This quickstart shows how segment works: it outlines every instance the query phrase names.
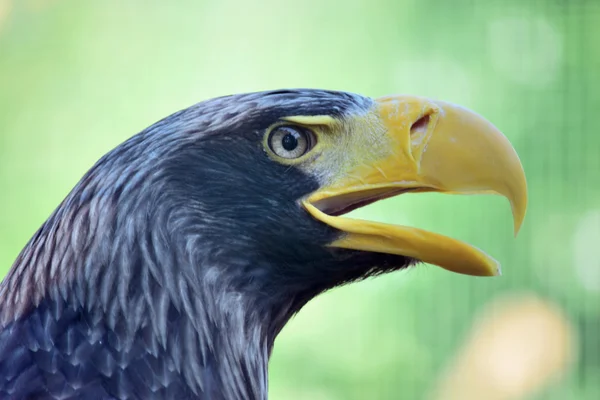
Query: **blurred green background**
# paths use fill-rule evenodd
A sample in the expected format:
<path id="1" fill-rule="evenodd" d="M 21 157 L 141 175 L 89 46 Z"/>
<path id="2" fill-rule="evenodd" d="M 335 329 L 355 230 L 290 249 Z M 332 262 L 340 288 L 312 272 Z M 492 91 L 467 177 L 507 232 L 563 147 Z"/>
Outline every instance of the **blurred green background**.
<path id="1" fill-rule="evenodd" d="M 337 289 L 315 299 L 286 327 L 277 341 L 270 369 L 270 393 L 272 399 L 600 399 L 600 140 L 597 117 L 600 107 L 600 0 L 519 0 L 351 0 L 339 1 L 145 0 L 0 0 L 0 276 L 4 275 L 25 243 L 86 171 L 101 155 L 158 119 L 201 100 L 224 94 L 289 87 L 311 87 L 344 90 L 371 96 L 399 93 L 424 95 L 461 104 L 483 114 L 507 134 L 520 155 L 528 177 L 530 200 L 528 215 L 517 239 L 513 237 L 510 210 L 504 198 L 439 196 L 426 194 L 400 196 L 355 212 L 357 217 L 416 226 L 467 240 L 490 253 L 504 264 L 502 278 L 472 278 L 425 266 Z"/>

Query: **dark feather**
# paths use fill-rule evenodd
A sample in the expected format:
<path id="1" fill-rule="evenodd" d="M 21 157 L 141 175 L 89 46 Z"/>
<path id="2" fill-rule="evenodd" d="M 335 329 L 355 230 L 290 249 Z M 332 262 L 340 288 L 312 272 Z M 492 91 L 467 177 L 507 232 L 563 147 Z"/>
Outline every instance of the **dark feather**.
<path id="1" fill-rule="evenodd" d="M 263 131 L 281 116 L 293 114 L 329 114 L 338 117 L 370 107 L 370 99 L 343 93 L 304 90 L 272 92 L 225 97 L 198 104 L 156 123 L 106 155 L 90 170 L 27 245 L 0 286 L 0 397 L 20 399 L 265 399 L 267 391 L 267 363 L 276 336 L 290 317 L 313 297 L 334 286 L 409 265 L 410 261 L 401 257 L 330 249 L 326 247 L 339 233 L 307 216 L 295 200 L 319 187 L 316 179 L 270 160 L 260 146 Z"/>

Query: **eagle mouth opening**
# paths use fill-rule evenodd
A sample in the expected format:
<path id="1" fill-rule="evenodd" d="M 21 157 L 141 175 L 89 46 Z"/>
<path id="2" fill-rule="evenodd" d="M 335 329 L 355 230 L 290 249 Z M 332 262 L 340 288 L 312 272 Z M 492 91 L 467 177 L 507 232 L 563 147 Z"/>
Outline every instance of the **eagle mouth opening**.
<path id="1" fill-rule="evenodd" d="M 492 276 L 500 274 L 500 266 L 497 261 L 481 250 L 467 243 L 443 235 L 417 228 L 352 218 L 344 215 L 354 210 L 384 199 L 410 192 L 429 192 L 434 190 L 425 186 L 411 187 L 388 186 L 366 188 L 361 187 L 337 191 L 323 191 L 314 193 L 302 201 L 305 210 L 314 218 L 340 231 L 341 235 L 327 246 L 355 250 L 396 255 L 436 265 L 451 271 L 474 276 Z"/>
<path id="2" fill-rule="evenodd" d="M 376 202 L 408 192 L 418 190 L 418 188 L 387 188 L 371 189 L 345 193 L 317 200 L 311 203 L 318 209 L 325 214 L 336 217 L 343 215 Z"/>

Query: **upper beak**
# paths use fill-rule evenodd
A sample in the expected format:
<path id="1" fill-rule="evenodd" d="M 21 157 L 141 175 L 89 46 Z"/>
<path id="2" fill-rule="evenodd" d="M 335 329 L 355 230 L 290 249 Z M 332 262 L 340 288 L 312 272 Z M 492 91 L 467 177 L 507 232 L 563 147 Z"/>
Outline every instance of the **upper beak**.
<path id="1" fill-rule="evenodd" d="M 409 96 L 393 96 L 377 99 L 374 111 L 384 128 L 388 152 L 374 161 L 362 163 L 345 173 L 343 178 L 311 194 L 302 204 L 316 218 L 344 232 L 343 236 L 330 245 L 336 247 L 401 255 L 418 259 L 455 272 L 480 276 L 497 275 L 501 272 L 498 262 L 477 248 L 454 239 L 415 228 L 378 223 L 328 215 L 328 210 L 345 205 L 365 203 L 407 191 L 429 191 L 460 194 L 491 193 L 505 196 L 511 204 L 516 235 L 524 219 L 527 203 L 527 188 L 525 175 L 519 158 L 509 141 L 496 127 L 479 115 L 462 107 L 439 101 Z"/>

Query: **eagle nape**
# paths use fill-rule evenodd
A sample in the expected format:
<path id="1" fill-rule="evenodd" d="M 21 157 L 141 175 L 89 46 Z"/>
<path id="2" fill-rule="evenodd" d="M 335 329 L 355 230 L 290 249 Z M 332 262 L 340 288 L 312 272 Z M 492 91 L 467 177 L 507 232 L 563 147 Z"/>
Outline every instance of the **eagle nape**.
<path id="1" fill-rule="evenodd" d="M 527 186 L 521 162 L 507 138 L 483 117 L 458 105 L 412 96 L 393 96 L 374 99 L 350 93 L 308 89 L 296 89 L 233 95 L 201 102 L 155 123 L 105 155 L 86 174 L 27 244 L 0 285 L 0 397 L 48 399 L 148 399 L 265 399 L 267 395 L 267 366 L 275 338 L 287 321 L 315 296 L 333 287 L 426 262 L 454 272 L 478 276 L 499 275 L 499 264 L 484 252 L 466 243 L 424 230 L 348 218 L 344 214 L 376 201 L 405 193 L 433 192 L 463 194 L 492 193 L 507 197 L 513 210 L 515 234 L 524 220 L 527 202 Z"/>

